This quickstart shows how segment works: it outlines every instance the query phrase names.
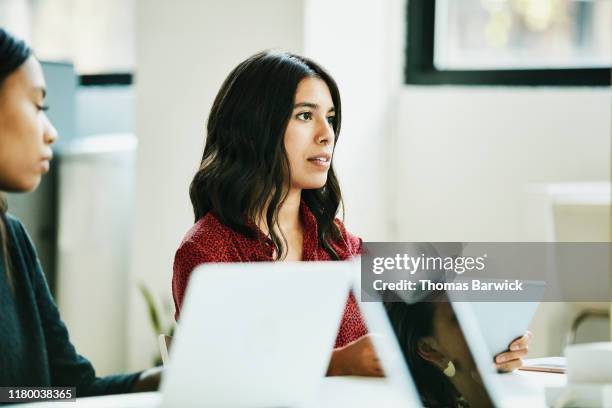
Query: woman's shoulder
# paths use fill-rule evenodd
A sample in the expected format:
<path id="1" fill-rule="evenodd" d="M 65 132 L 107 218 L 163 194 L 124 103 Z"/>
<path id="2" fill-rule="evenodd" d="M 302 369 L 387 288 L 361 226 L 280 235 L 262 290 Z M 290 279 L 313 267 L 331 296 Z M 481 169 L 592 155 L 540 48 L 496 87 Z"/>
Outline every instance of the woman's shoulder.
<path id="1" fill-rule="evenodd" d="M 342 237 L 346 244 L 347 248 L 348 255 L 351 256 L 362 255 L 362 242 L 363 242 L 361 238 L 353 234 L 347 230 L 344 224 L 340 219 L 336 218 L 334 221 L 339 230 Z"/>
<path id="2" fill-rule="evenodd" d="M 30 271 L 34 271 L 39 265 L 38 255 L 35 247 L 22 221 L 9 213 L 6 213 L 5 216 L 8 238 L 10 242 L 9 249 L 14 265 L 13 264 L 15 273 Z M 34 279 L 34 275 L 32 275 L 32 279 Z"/>
<path id="3" fill-rule="evenodd" d="M 223 224 L 211 213 L 207 213 L 206 215 L 196 222 L 193 225 L 187 232 L 184 237 L 183 242 L 191 241 L 200 245 L 204 245 L 215 246 L 231 239 L 235 232 L 230 228 Z"/>
<path id="4" fill-rule="evenodd" d="M 6 213 L 5 220 L 6 218 L 8 228 L 13 232 L 23 234 L 25 231 L 25 229 L 22 222 L 16 217 L 10 213 Z"/>
<path id="5" fill-rule="evenodd" d="M 10 237 L 13 242 L 11 242 L 11 247 L 16 249 L 20 251 L 28 250 L 29 251 L 32 246 L 32 242 L 22 221 L 10 213 L 6 213 L 5 217 L 7 225 L 7 231 Z"/>
<path id="6" fill-rule="evenodd" d="M 216 259 L 222 255 L 229 255 L 230 250 L 239 234 L 229 227 L 221 223 L 212 213 L 208 213 L 194 224 L 187 232 L 177 250 L 177 256 L 191 254 L 195 253 L 207 259 L 207 261 L 221 261 Z"/>

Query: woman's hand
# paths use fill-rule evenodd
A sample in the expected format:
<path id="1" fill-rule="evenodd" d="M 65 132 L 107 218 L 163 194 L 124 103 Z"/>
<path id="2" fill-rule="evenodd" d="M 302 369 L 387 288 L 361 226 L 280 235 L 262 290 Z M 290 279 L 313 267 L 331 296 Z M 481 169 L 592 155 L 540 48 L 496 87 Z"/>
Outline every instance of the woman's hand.
<path id="1" fill-rule="evenodd" d="M 373 377 L 383 377 L 384 373 L 374 349 L 370 333 L 356 340 L 341 348 L 334 349 L 331 359 L 327 374 L 329 376 L 336 376 L 349 375 Z"/>
<path id="2" fill-rule="evenodd" d="M 496 368 L 500 371 L 509 372 L 519 368 L 523 365 L 523 357 L 527 356 L 529 343 L 532 337 L 532 333 L 528 330 L 523 336 L 513 341 L 509 347 L 509 351 L 498 354 L 495 359 Z"/>
<path id="3" fill-rule="evenodd" d="M 143 371 L 140 375 L 137 381 L 133 384 L 132 392 L 140 392 L 157 391 L 161 380 L 161 376 L 163 371 L 163 367 L 155 367 Z"/>

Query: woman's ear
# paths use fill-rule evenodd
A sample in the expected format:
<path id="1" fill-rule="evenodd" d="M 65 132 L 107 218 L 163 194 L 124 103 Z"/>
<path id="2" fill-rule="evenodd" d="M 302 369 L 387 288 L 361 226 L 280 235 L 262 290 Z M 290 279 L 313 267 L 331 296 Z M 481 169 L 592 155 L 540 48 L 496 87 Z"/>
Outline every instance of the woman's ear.
<path id="1" fill-rule="evenodd" d="M 420 357 L 434 365 L 442 370 L 445 368 L 448 359 L 446 357 L 441 351 L 439 351 L 436 343 L 434 339 L 430 338 L 425 338 L 418 341 L 417 352 Z"/>

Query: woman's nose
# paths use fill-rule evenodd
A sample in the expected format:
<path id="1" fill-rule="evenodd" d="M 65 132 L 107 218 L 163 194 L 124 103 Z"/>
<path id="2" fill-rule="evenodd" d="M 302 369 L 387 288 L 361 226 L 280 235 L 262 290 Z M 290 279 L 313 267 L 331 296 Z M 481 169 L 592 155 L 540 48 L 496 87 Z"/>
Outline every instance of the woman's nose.
<path id="1" fill-rule="evenodd" d="M 317 136 L 317 144 L 327 144 L 333 141 L 335 137 L 333 126 L 328 123 L 326 118 L 320 126 Z"/>
<path id="2" fill-rule="evenodd" d="M 44 138 L 44 142 L 49 145 L 54 143 L 57 139 L 58 138 L 58 134 L 56 129 L 48 118 L 48 117 L 45 116 L 45 125 Z"/>

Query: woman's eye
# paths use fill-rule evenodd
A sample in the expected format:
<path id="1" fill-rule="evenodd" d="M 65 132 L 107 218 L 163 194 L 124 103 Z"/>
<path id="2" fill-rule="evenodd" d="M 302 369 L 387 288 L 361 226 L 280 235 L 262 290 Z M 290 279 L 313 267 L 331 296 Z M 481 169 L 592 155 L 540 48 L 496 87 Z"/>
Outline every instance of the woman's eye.
<path id="1" fill-rule="evenodd" d="M 303 113 L 299 113 L 297 116 L 298 119 L 306 121 L 312 119 L 312 113 L 310 112 L 301 112 Z"/>
<path id="2" fill-rule="evenodd" d="M 328 123 L 332 126 L 334 126 L 335 122 L 335 116 L 331 116 L 327 117 L 327 119 Z"/>
<path id="3" fill-rule="evenodd" d="M 47 105 L 37 105 L 37 109 L 41 111 L 47 111 L 49 110 L 49 106 Z"/>

